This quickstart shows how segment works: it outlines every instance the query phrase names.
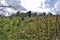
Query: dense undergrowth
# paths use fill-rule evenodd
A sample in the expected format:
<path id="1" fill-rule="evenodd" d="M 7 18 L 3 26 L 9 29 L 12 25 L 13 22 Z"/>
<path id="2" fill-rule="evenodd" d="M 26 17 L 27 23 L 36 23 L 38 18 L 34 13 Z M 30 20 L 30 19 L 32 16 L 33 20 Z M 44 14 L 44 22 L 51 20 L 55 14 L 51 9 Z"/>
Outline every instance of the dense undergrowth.
<path id="1" fill-rule="evenodd" d="M 59 39 L 60 35 L 59 33 L 60 31 L 60 15 L 58 15 L 58 19 L 56 21 L 56 16 L 47 16 L 47 17 L 43 15 L 44 16 L 37 16 L 27 17 L 23 17 L 23 18 L 19 16 L 15 16 L 11 18 L 12 17 L 6 16 L 8 17 L 0 17 L 0 40 L 56 40 L 58 36 Z M 58 28 L 57 29 L 57 27 L 58 27 Z M 57 30 L 58 30 L 58 31 L 57 32 Z"/>

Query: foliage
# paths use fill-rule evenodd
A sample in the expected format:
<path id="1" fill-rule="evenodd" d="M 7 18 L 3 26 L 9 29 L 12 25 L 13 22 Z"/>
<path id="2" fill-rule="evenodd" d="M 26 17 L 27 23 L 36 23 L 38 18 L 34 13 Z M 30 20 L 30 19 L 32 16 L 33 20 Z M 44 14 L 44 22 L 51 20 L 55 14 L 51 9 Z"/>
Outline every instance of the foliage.
<path id="1" fill-rule="evenodd" d="M 30 17 L 25 17 L 28 15 L 26 14 L 22 13 L 24 14 L 20 14 L 18 13 L 20 12 L 16 12 L 19 14 L 14 14 L 17 15 L 12 18 L 8 16 L 6 17 L 1 18 L 0 16 L 0 40 L 56 40 L 56 36 L 57 38 L 56 33 L 56 14 L 54 17 L 52 14 L 52 17 L 49 17 L 49 14 L 48 16 L 44 13 L 42 16 L 38 16 L 37 14 L 37 17 L 35 13 L 34 16 Z M 60 27 L 60 16 L 59 14 L 58 19 L 59 23 L 58 24 L 59 26 L 57 27 Z M 21 15 L 21 16 L 20 17 L 20 15 Z M 25 15 L 25 16 L 24 17 L 24 15 Z M 10 20 L 10 18 L 11 18 L 11 19 Z M 48 29 L 47 30 L 47 28 L 48 28 Z M 59 31 L 60 31 L 60 30 L 59 29 Z"/>

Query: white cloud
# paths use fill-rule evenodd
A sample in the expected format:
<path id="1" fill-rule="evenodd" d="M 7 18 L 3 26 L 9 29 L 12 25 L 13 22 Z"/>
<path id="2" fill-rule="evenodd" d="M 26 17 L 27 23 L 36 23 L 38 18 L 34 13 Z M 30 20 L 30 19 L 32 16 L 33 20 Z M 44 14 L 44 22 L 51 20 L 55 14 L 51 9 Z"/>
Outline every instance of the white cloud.
<path id="1" fill-rule="evenodd" d="M 8 5 L 4 0 L 0 0 L 0 4 L 4 5 Z"/>
<path id="2" fill-rule="evenodd" d="M 27 11 L 32 10 L 30 11 L 42 12 L 50 12 L 50 8 L 45 8 L 46 5 L 44 4 L 46 0 L 21 0 L 21 5 L 27 9 Z"/>
<path id="3" fill-rule="evenodd" d="M 5 10 L 10 13 L 7 13 L 7 15 L 11 15 L 13 13 L 14 14 L 18 11 L 11 9 L 13 8 L 6 8 Z"/>
<path id="4" fill-rule="evenodd" d="M 26 9 L 19 4 L 21 3 L 20 0 L 5 0 L 5 2 L 15 10 L 20 11 L 25 11 Z"/>
<path id="5" fill-rule="evenodd" d="M 19 4 L 21 3 L 20 0 L 0 0 L 0 6 L 3 6 L 1 5 L 6 6 L 12 6 L 10 7 L 0 7 L 0 12 L 1 10 L 0 14 L 9 15 L 10 15 L 16 12 L 17 11 L 25 11 L 26 9 Z"/>
<path id="6" fill-rule="evenodd" d="M 60 13 L 60 0 L 57 0 L 56 5 L 55 3 L 55 7 L 56 11 Z"/>
<path id="7" fill-rule="evenodd" d="M 26 11 L 24 10 L 25 7 L 27 9 L 28 12 L 30 10 L 34 12 L 51 12 L 54 11 L 56 9 L 57 11 L 60 11 L 60 6 L 59 5 L 60 4 L 60 0 L 57 1 L 55 5 L 55 9 L 54 8 L 50 8 L 50 7 L 46 8 L 46 5 L 51 6 L 52 7 L 50 4 L 47 3 L 47 4 L 45 4 L 46 1 L 48 2 L 48 0 L 4 0 L 2 2 L 3 5 L 7 5 L 7 4 L 13 7 L 13 8 L 5 8 L 5 11 L 7 11 L 11 13 L 14 12 L 14 10 L 18 10 L 19 11 L 19 10 L 21 11 L 22 10 L 22 11 Z M 50 0 L 49 3 L 51 2 L 52 3 Z M 14 9 L 15 7 L 16 9 Z M 20 2 L 21 1 L 21 2 Z M 54 5 L 53 5 L 54 6 Z M 14 9 L 14 10 L 13 10 Z M 12 10 L 13 10 L 13 11 Z"/>

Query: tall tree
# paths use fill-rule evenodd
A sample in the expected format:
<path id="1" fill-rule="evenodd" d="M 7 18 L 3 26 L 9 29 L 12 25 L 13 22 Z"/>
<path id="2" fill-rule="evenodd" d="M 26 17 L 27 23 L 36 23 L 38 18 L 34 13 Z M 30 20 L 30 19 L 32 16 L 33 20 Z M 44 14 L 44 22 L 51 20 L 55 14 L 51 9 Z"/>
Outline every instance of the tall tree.
<path id="1" fill-rule="evenodd" d="M 31 17 L 31 11 L 29 11 L 29 17 Z"/>

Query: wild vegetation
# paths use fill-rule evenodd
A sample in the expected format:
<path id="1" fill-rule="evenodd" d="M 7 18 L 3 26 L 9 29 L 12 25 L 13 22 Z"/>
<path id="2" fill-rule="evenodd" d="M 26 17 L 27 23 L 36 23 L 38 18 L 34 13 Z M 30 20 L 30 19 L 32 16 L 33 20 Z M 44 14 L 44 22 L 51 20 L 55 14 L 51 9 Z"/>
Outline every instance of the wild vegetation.
<path id="1" fill-rule="evenodd" d="M 31 11 L 30 11 L 26 13 L 22 13 L 18 12 L 15 14 L 10 15 L 12 16 L 0 16 L 0 40 L 60 40 L 60 15 L 56 14 L 58 15 L 53 15 L 50 13 L 47 15 L 44 11 L 43 14 L 39 14 L 39 16 L 37 13 L 31 14 Z"/>

